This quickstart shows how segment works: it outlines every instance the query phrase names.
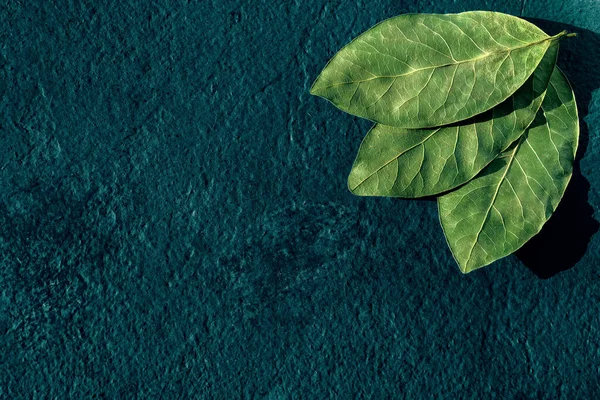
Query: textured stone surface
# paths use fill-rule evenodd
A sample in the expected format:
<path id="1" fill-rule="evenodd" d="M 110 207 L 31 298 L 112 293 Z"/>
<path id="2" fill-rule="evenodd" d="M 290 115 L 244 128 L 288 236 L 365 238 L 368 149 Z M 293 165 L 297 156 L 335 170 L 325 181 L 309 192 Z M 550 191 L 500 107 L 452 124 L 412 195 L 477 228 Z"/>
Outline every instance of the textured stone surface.
<path id="1" fill-rule="evenodd" d="M 600 195 L 600 4 L 593 0 L 578 0 L 573 8 L 565 2 L 525 1 L 245 1 L 7 1 L 0 8 L 0 382 L 1 398 L 240 398 L 383 398 L 390 397 L 427 398 L 598 398 L 600 354 L 600 237 L 596 233 Z M 368 122 L 346 115 L 307 91 L 324 64 L 340 47 L 378 21 L 405 12 L 454 12 L 486 8 L 528 17 L 552 34 L 566 28 L 580 35 L 563 43 L 559 64 L 575 86 L 583 132 L 577 173 L 558 212 L 541 234 L 517 255 L 466 276 L 459 273 L 441 233 L 435 202 L 355 197 L 346 189 L 346 178 Z"/>

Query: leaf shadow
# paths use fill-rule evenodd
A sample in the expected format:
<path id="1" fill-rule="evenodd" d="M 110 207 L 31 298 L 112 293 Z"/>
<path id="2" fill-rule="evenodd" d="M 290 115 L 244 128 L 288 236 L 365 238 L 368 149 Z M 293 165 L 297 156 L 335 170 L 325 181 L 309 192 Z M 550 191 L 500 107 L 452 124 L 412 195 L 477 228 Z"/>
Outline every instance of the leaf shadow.
<path id="1" fill-rule="evenodd" d="M 571 25 L 533 18 L 526 18 L 550 35 L 564 30 L 577 33 L 577 37 L 563 40 L 559 52 L 558 65 L 571 82 L 576 97 L 580 120 L 580 134 L 579 145 L 574 165 L 573 175 L 564 196 L 556 210 L 541 231 L 516 252 L 517 257 L 537 276 L 542 279 L 547 279 L 574 267 L 584 255 L 592 237 L 600 229 L 600 223 L 593 218 L 594 208 L 587 202 L 591 183 L 581 174 L 580 161 L 585 155 L 589 141 L 589 130 L 585 118 L 588 114 L 593 91 L 600 88 L 600 75 L 589 71 L 597 71 L 600 67 L 600 34 Z"/>

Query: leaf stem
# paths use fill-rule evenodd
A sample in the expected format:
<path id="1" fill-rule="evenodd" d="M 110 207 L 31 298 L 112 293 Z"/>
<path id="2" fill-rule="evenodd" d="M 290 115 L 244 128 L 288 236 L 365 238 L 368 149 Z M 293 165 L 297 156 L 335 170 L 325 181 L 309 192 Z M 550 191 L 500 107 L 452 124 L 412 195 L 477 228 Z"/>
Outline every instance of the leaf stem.
<path id="1" fill-rule="evenodd" d="M 576 37 L 577 35 L 578 34 L 573 32 L 571 33 L 570 33 L 565 30 L 564 30 L 551 38 L 556 39 L 561 39 L 564 37 Z"/>

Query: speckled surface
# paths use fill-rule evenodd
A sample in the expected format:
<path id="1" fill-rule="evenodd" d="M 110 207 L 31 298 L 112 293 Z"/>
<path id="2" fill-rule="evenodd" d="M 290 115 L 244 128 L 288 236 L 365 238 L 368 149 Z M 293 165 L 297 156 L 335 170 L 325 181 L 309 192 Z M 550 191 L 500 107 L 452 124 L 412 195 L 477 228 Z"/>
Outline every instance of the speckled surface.
<path id="1" fill-rule="evenodd" d="M 567 399 L 600 397 L 600 237 L 598 231 L 600 184 L 600 3 L 594 0 L 556 1 L 311 1 L 49 1 L 4 1 L 0 12 L 0 398 L 340 398 L 528 398 Z M 346 178 L 369 123 L 345 114 L 307 91 L 328 59 L 345 43 L 380 20 L 406 12 L 453 12 L 488 8 L 527 17 L 551 34 L 566 29 L 580 34 L 562 45 L 558 64 L 572 81 L 580 108 L 582 135 L 577 172 L 561 206 L 540 236 L 518 253 L 479 271 L 463 276 L 452 259 L 439 226 L 435 202 L 355 197 L 346 189 Z"/>

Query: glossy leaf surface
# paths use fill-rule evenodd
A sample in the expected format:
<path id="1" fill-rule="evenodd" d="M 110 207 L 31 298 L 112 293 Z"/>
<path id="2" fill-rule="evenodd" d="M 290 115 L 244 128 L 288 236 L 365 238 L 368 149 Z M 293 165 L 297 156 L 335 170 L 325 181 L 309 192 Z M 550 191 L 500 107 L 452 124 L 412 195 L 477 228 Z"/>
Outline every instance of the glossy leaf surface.
<path id="1" fill-rule="evenodd" d="M 437 128 L 417 129 L 406 129 L 377 124 L 368 132 L 360 147 L 348 179 L 348 187 L 354 194 L 364 196 L 419 197 L 437 194 L 455 188 L 471 179 L 521 135 L 534 119 L 540 106 L 556 61 L 558 50 L 558 42 L 551 46 L 531 77 L 510 97 L 502 103 L 490 110 L 467 120 Z"/>
<path id="2" fill-rule="evenodd" d="M 485 11 L 475 11 L 456 14 L 405 14 L 381 22 L 356 38 L 337 53 L 328 63 L 311 88 L 311 93 L 327 99 L 343 111 L 386 125 L 408 128 L 423 128 L 440 126 L 469 118 L 488 110 L 502 102 L 523 85 L 536 68 L 552 42 L 566 33 L 561 33 L 551 38 L 533 24 L 519 18 L 505 14 Z"/>
<path id="3" fill-rule="evenodd" d="M 540 231 L 555 209 L 563 195 L 572 173 L 572 166 L 578 142 L 579 128 L 576 104 L 572 90 L 565 76 L 556 68 L 553 73 L 541 108 L 532 124 L 513 146 L 487 166 L 478 176 L 457 190 L 439 197 L 438 202 L 441 223 L 451 250 L 462 272 L 466 273 L 491 263 L 514 252 Z"/>

